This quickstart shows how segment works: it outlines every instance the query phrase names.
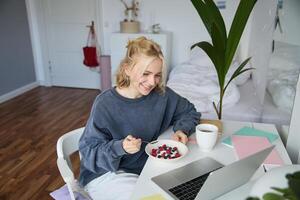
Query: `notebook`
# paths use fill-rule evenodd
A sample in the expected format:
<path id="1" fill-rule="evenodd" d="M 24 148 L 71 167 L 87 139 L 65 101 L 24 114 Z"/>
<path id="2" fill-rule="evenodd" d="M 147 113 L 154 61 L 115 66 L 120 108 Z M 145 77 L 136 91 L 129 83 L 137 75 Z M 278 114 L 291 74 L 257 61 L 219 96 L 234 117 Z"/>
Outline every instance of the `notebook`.
<path id="1" fill-rule="evenodd" d="M 239 159 L 242 159 L 258 152 L 268 147 L 272 146 L 268 139 L 264 137 L 248 136 L 241 136 L 236 135 L 232 136 L 232 143 Z M 275 148 L 272 151 L 264 161 L 263 164 L 268 165 L 283 165 L 283 161 L 279 155 Z"/>
<path id="2" fill-rule="evenodd" d="M 234 133 L 233 135 L 253 136 L 261 137 L 266 138 L 267 138 L 270 143 L 271 143 L 277 139 L 278 139 L 279 136 L 273 133 L 268 132 L 246 126 L 242 128 Z M 233 136 L 228 136 L 222 140 L 222 143 L 228 146 L 233 147 L 232 145 L 232 141 L 231 137 Z"/>

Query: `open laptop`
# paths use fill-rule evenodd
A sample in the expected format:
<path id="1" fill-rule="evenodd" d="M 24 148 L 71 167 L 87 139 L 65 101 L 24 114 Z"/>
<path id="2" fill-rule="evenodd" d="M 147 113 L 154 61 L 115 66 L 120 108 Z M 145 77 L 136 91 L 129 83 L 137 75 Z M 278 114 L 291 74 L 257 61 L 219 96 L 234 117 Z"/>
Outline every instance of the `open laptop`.
<path id="1" fill-rule="evenodd" d="M 197 199 L 207 200 L 214 199 L 244 184 L 248 182 L 251 177 L 260 166 L 275 146 L 271 146 L 257 153 L 240 160 L 229 165 L 225 166 L 213 159 L 208 157 L 195 161 L 184 166 L 170 171 L 152 178 L 155 183 L 172 197 L 177 200 L 192 200 Z"/>

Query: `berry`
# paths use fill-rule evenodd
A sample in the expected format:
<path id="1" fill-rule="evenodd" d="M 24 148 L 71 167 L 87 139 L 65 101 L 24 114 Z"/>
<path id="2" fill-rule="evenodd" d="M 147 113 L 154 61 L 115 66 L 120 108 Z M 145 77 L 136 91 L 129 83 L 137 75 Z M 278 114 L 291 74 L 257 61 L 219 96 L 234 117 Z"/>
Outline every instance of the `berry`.
<path id="1" fill-rule="evenodd" d="M 156 148 L 151 149 L 151 155 L 158 158 L 168 159 L 172 159 L 180 157 L 182 155 L 179 152 L 177 147 L 171 147 L 165 144 L 162 145 L 155 149 Z"/>
<path id="2" fill-rule="evenodd" d="M 157 153 L 157 149 L 155 149 L 153 148 L 151 152 L 153 153 Z"/>
<path id="3" fill-rule="evenodd" d="M 176 153 L 175 156 L 175 158 L 182 156 L 178 153 Z"/>

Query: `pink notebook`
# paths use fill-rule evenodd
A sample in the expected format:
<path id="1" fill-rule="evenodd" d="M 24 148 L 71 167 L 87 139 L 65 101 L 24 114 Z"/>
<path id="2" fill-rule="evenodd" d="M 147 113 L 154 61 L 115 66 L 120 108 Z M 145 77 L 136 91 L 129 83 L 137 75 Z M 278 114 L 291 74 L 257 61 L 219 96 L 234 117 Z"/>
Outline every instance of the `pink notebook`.
<path id="1" fill-rule="evenodd" d="M 268 139 L 263 137 L 249 136 L 238 136 L 234 135 L 236 136 L 232 136 L 232 142 L 239 159 L 241 159 L 251 155 L 268 147 L 272 145 L 271 144 L 268 140 Z M 272 151 L 263 163 L 263 164 L 278 165 L 283 165 L 283 161 L 276 150 L 277 149 L 273 149 Z"/>

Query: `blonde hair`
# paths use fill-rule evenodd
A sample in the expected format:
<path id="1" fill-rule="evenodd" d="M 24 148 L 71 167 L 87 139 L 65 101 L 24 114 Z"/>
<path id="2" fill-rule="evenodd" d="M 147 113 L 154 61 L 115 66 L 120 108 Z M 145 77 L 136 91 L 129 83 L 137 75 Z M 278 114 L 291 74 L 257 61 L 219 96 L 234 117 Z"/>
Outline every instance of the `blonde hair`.
<path id="1" fill-rule="evenodd" d="M 129 78 L 125 72 L 125 70 L 126 66 L 130 66 L 132 68 L 135 66 L 136 62 L 136 55 L 142 55 L 140 54 L 147 56 L 161 59 L 162 63 L 162 76 L 159 83 L 158 84 L 155 89 L 156 91 L 164 93 L 163 92 L 165 91 L 166 73 L 166 67 L 164 59 L 163 54 L 159 45 L 153 41 L 148 39 L 145 37 L 140 37 L 138 38 L 133 40 L 129 40 L 127 46 L 126 45 L 127 51 L 125 58 L 121 61 L 121 62 L 118 68 L 116 76 L 116 85 L 120 88 L 129 87 L 130 83 L 130 82 Z M 144 66 L 144 69 L 141 69 L 142 73 L 146 70 L 147 66 Z"/>

